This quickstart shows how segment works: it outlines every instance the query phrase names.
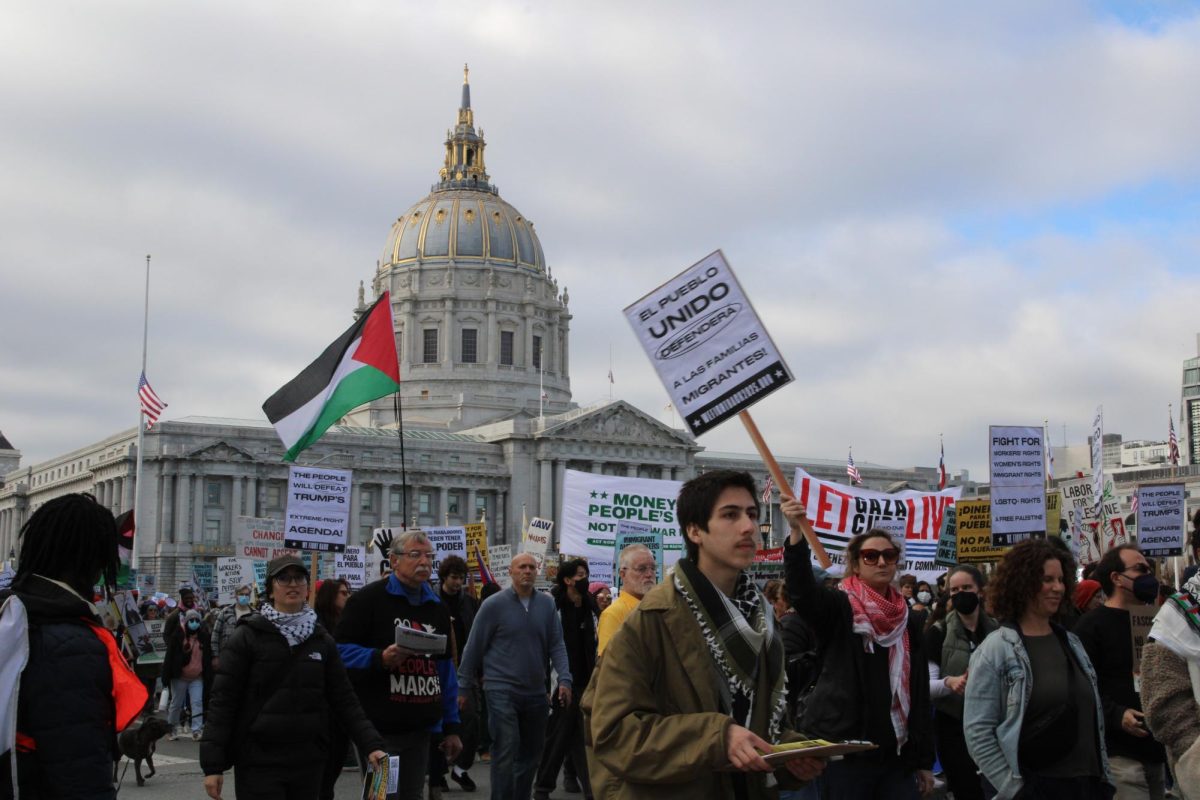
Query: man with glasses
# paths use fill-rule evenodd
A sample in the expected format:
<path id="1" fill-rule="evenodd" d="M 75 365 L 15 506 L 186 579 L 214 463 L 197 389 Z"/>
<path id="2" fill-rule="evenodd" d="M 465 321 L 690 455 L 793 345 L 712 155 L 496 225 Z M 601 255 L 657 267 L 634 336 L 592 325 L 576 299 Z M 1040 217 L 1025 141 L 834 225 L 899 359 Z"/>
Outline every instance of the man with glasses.
<path id="1" fill-rule="evenodd" d="M 620 580 L 620 595 L 600 616 L 598 631 L 598 655 L 602 654 L 607 643 L 648 591 L 657 584 L 657 567 L 653 554 L 645 544 L 631 544 L 621 550 L 618 559 L 618 572 Z"/>
<path id="2" fill-rule="evenodd" d="M 1113 776 L 1117 784 L 1117 798 L 1164 798 L 1165 750 L 1147 730 L 1134 675 L 1131 610 L 1141 605 L 1152 605 L 1158 596 L 1158 582 L 1148 561 L 1135 545 L 1127 544 L 1108 550 L 1097 564 L 1093 575 L 1107 596 L 1105 603 L 1081 616 L 1073 631 L 1081 640 L 1097 673 L 1098 687 L 1105 718 L 1105 743 Z"/>
<path id="3" fill-rule="evenodd" d="M 395 628 L 401 625 L 450 638 L 452 625 L 449 611 L 429 585 L 435 548 L 422 531 L 407 531 L 393 540 L 389 553 L 390 575 L 353 594 L 346 604 L 337 631 L 338 648 L 367 716 L 387 742 L 389 755 L 400 757 L 399 797 L 403 800 L 420 800 L 427 771 L 431 733 L 440 732 L 445 735 L 441 746 L 447 760 L 453 762 L 463 747 L 459 738 L 458 686 L 450 647 L 443 654 L 433 655 L 406 650 L 395 645 Z"/>

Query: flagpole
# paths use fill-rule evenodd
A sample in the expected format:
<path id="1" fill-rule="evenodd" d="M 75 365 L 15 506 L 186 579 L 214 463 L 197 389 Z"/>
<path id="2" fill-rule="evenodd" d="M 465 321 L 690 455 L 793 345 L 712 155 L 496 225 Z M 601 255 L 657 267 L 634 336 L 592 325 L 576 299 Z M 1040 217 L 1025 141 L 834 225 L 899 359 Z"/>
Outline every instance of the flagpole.
<path id="1" fill-rule="evenodd" d="M 409 490 L 406 474 L 406 464 L 400 391 L 398 389 L 394 394 L 394 410 L 397 426 L 400 445 L 403 501 L 401 524 L 402 530 L 408 530 Z"/>
<path id="2" fill-rule="evenodd" d="M 140 500 L 142 485 L 144 432 L 145 428 L 140 398 L 139 396 L 138 405 L 136 456 L 133 515 L 134 531 L 130 560 L 130 570 L 139 569 L 139 549 L 140 541 L 139 530 L 141 522 L 140 511 Z M 147 365 L 150 268 L 151 255 L 147 254 L 146 259 L 144 300 L 143 339 L 141 374 L 144 378 Z"/>

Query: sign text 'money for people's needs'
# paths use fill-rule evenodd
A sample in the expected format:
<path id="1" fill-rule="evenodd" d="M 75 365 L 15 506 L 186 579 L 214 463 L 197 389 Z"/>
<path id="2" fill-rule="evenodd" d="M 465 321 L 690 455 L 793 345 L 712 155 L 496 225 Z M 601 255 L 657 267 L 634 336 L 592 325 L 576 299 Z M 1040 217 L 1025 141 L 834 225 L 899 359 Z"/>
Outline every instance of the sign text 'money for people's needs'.
<path id="1" fill-rule="evenodd" d="M 695 436 L 704 433 L 792 380 L 789 370 L 720 251 L 711 254 L 623 310 L 673 402 Z"/>

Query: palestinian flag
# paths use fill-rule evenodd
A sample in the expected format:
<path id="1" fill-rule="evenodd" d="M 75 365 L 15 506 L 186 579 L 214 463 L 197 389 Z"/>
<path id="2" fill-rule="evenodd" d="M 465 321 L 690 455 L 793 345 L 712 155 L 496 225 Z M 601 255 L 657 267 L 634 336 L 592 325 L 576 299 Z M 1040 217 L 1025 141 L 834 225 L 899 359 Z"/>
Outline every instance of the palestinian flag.
<path id="1" fill-rule="evenodd" d="M 131 571 L 131 565 L 135 531 L 134 512 L 128 509 L 116 518 L 119 542 L 118 549 L 120 563 L 117 578 L 117 587 L 124 588 L 129 588 L 133 586 Z"/>
<path id="2" fill-rule="evenodd" d="M 291 462 L 305 449 L 314 444 L 337 420 L 356 407 L 399 390 L 400 379 L 389 293 L 385 291 L 368 311 L 295 378 L 282 387 L 263 404 L 263 409 L 287 449 L 284 460 Z"/>

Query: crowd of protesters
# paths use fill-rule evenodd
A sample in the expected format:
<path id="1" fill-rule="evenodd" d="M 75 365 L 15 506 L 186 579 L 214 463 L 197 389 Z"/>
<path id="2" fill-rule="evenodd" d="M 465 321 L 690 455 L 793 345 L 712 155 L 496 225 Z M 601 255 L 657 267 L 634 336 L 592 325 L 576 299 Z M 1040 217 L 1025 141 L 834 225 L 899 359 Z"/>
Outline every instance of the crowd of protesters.
<path id="1" fill-rule="evenodd" d="M 443 557 L 434 576 L 434 547 L 422 531 L 406 531 L 389 544 L 389 575 L 353 593 L 345 579 L 314 580 L 303 560 L 286 555 L 269 562 L 264 593 L 242 585 L 224 608 L 208 608 L 191 588 L 141 605 L 143 619 L 162 619 L 165 652 L 159 676 L 172 737 L 197 739 L 206 795 L 220 800 L 229 770 L 239 797 L 329 799 L 345 767 L 367 770 L 391 755 L 401 766 L 391 798 L 439 800 L 451 787 L 474 793 L 473 765 L 486 758 L 494 800 L 547 800 L 558 788 L 592 798 L 915 798 L 943 790 L 954 798 L 1200 798 L 1200 577 L 1187 574 L 1182 591 L 1160 584 L 1153 564 L 1133 545 L 1116 546 L 1082 570 L 1058 538 L 1021 541 L 990 569 L 958 564 L 932 583 L 902 572 L 902 542 L 875 528 L 849 539 L 839 576 L 814 567 L 803 504 L 784 495 L 780 508 L 789 525 L 782 578 L 758 587 L 749 576 L 760 542 L 756 486 L 746 473 L 713 470 L 685 483 L 676 504 L 685 555 L 666 571 L 644 544 L 629 545 L 616 555 L 617 587 L 591 581 L 587 560 L 564 560 L 550 592 L 538 592 L 539 563 L 528 553 L 513 557 L 507 590 L 489 582 L 475 592 L 462 557 Z M 16 736 L 4 744 L 0 797 L 115 797 L 116 734 L 153 709 L 153 687 L 134 675 L 93 600 L 116 583 L 118 534 L 111 514 L 87 495 L 69 495 L 40 506 L 23 527 L 21 555 L 0 623 L 0 673 L 13 691 L 6 718 Z M 870 743 L 868 748 L 830 760 L 795 751 L 780 762 L 763 758 L 779 745 L 811 740 Z M 1132 612 L 1148 604 L 1159 606 L 1140 664 L 1134 663 Z M 426 651 L 396 645 L 397 625 L 445 638 L 443 648 Z"/>

